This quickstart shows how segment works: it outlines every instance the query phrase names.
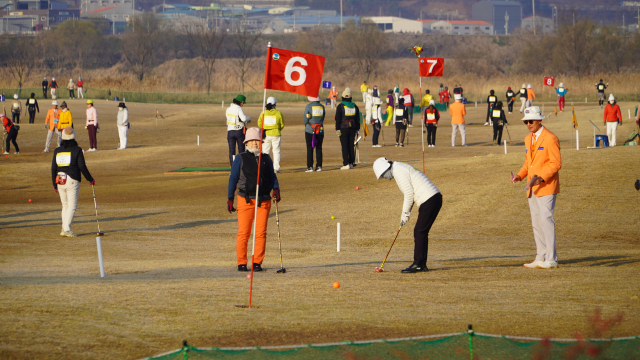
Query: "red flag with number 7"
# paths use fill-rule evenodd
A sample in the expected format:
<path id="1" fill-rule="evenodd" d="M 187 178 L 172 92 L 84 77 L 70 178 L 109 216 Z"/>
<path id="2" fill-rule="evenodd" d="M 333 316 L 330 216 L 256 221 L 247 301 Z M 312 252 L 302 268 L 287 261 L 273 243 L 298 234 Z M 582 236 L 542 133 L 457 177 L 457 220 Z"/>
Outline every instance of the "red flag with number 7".
<path id="1" fill-rule="evenodd" d="M 419 58 L 419 77 L 442 77 L 443 75 L 444 62 L 444 58 Z"/>
<path id="2" fill-rule="evenodd" d="M 306 96 L 317 97 L 322 81 L 322 76 L 324 68 L 325 58 L 320 56 L 305 53 L 273 48 L 269 47 L 267 54 L 265 76 L 264 88 L 294 93 Z"/>

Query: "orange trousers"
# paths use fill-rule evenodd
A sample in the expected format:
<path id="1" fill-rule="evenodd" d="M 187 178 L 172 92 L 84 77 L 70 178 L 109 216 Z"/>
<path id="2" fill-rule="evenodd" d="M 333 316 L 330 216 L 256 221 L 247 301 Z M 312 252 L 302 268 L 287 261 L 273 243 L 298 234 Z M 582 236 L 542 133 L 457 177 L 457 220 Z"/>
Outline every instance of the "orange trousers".
<path id="1" fill-rule="evenodd" d="M 238 233 L 236 242 L 237 260 L 238 265 L 248 264 L 247 253 L 253 224 L 255 203 L 255 199 L 250 199 L 250 203 L 246 203 L 245 198 L 237 196 Z M 257 210 L 256 233 L 255 240 L 255 251 L 253 263 L 262 264 L 265 254 L 267 226 L 271 207 L 271 200 L 262 201 L 260 206 Z"/>

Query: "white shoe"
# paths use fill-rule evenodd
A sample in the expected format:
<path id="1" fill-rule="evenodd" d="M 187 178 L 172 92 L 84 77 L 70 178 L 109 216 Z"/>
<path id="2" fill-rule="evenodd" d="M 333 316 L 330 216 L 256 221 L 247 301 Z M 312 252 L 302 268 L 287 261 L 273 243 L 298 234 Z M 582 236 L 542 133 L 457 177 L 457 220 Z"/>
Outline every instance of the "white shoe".
<path id="1" fill-rule="evenodd" d="M 21 153 L 20 152 L 16 152 L 13 154 L 17 155 Z"/>
<path id="2" fill-rule="evenodd" d="M 308 168 L 305 172 L 309 173 L 314 171 L 312 167 Z"/>
<path id="3" fill-rule="evenodd" d="M 50 151 L 48 150 L 44 150 L 43 153 L 47 153 Z"/>
<path id="4" fill-rule="evenodd" d="M 11 154 L 10 153 L 6 151 L 2 154 L 7 155 Z"/>
<path id="5" fill-rule="evenodd" d="M 540 261 L 536 260 L 531 263 L 526 264 L 522 265 L 526 268 L 537 268 L 538 266 L 539 265 L 543 263 L 543 261 Z"/>
<path id="6" fill-rule="evenodd" d="M 452 147 L 455 147 L 457 145 L 452 145 Z"/>
<path id="7" fill-rule="evenodd" d="M 123 150 L 127 148 L 125 148 L 117 148 L 117 150 Z"/>
<path id="8" fill-rule="evenodd" d="M 65 231 L 63 229 L 60 234 L 60 236 L 65 237 L 66 235 Z"/>
<path id="9" fill-rule="evenodd" d="M 432 147 L 436 147 L 436 145 L 434 144 L 432 145 L 430 146 Z"/>
<path id="10" fill-rule="evenodd" d="M 318 172 L 322 171 L 322 168 L 321 167 L 317 167 L 315 171 Z"/>
<path id="11" fill-rule="evenodd" d="M 541 262 L 537 267 L 539 269 L 554 269 L 558 267 L 558 262 L 556 261 L 543 261 L 545 262 Z"/>
<path id="12" fill-rule="evenodd" d="M 489 123 L 487 122 L 485 122 L 484 126 L 489 126 Z"/>
<path id="13" fill-rule="evenodd" d="M 350 164 L 348 164 L 343 166 L 339 169 L 342 170 L 347 170 L 351 169 L 351 168 Z"/>
<path id="14" fill-rule="evenodd" d="M 67 237 L 77 237 L 77 235 L 76 235 L 71 231 L 67 231 L 64 236 Z"/>

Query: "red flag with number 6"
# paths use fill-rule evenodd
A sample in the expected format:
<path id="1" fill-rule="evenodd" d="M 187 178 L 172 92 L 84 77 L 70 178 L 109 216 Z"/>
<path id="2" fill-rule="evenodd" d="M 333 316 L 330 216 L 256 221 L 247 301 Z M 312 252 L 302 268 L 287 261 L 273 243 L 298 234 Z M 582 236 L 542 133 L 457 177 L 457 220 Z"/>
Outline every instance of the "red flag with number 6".
<path id="1" fill-rule="evenodd" d="M 552 76 L 548 76 L 550 77 L 544 77 L 544 83 L 546 86 L 550 86 L 550 87 L 554 86 L 554 84 L 555 78 Z"/>
<path id="2" fill-rule="evenodd" d="M 442 77 L 443 75 L 444 62 L 444 58 L 419 58 L 419 77 Z"/>
<path id="3" fill-rule="evenodd" d="M 270 48 L 267 53 L 264 88 L 294 93 L 306 96 L 317 97 L 322 81 L 322 76 L 324 68 L 325 58 L 320 56 L 304 53 L 268 47 Z"/>

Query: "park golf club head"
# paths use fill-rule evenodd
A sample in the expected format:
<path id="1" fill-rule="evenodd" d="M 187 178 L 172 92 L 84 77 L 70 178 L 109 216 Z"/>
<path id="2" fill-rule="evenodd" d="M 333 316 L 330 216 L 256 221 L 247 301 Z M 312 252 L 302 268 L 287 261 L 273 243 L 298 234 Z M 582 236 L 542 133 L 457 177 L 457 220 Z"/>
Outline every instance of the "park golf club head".
<path id="1" fill-rule="evenodd" d="M 282 269 L 277 270 L 277 273 L 282 273 L 282 274 L 286 273 L 286 269 L 284 268 L 280 268 Z"/>
<path id="2" fill-rule="evenodd" d="M 97 232 L 97 236 L 102 236 L 105 234 L 102 232 Z"/>
<path id="3" fill-rule="evenodd" d="M 380 273 L 385 271 L 381 268 L 379 267 L 376 267 L 375 270 L 376 273 Z"/>
<path id="4" fill-rule="evenodd" d="M 636 190 L 640 190 L 640 179 L 637 179 L 635 182 L 635 188 Z"/>

